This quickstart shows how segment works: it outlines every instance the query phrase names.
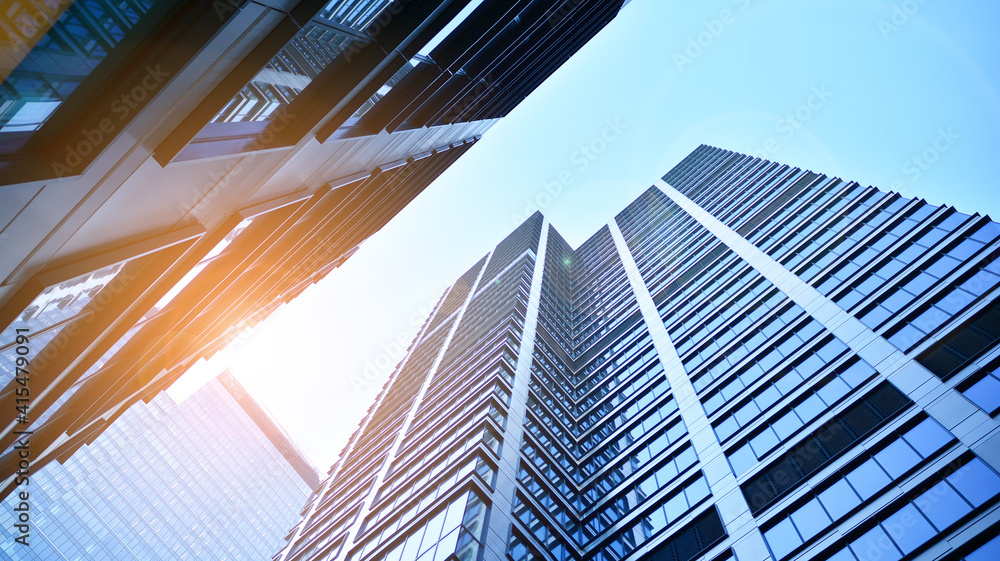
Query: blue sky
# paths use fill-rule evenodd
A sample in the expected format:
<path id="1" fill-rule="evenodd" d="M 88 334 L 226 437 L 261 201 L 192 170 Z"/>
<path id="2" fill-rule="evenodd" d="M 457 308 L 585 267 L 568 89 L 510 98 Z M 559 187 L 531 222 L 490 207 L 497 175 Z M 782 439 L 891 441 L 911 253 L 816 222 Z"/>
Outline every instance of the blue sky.
<path id="1" fill-rule="evenodd" d="M 787 0 L 720 0 L 701 2 L 632 1 L 612 22 L 382 230 L 367 241 L 349 261 L 209 363 L 188 374 L 172 393 L 181 396 L 226 365 L 270 409 L 322 471 L 329 467 L 444 288 L 495 245 L 530 213 L 541 209 L 572 245 L 578 245 L 702 142 L 952 206 L 964 212 L 1000 216 L 996 179 L 1000 174 L 1000 33 L 1000 4 L 993 2 L 945 2 L 941 0 L 804 2 Z"/>

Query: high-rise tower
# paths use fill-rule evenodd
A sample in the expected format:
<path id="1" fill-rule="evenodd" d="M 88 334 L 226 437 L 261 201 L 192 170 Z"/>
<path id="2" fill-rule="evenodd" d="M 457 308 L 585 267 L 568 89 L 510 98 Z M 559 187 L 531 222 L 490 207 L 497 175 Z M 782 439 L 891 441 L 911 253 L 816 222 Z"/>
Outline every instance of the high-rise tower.
<path id="1" fill-rule="evenodd" d="M 266 559 L 282 545 L 282 539 L 319 481 L 317 473 L 284 432 L 228 372 L 224 372 L 178 404 L 163 391 L 149 402 L 136 404 L 90 444 L 30 475 L 30 481 L 0 503 L 0 561 L 47 561 L 61 559 L 85 559 L 97 561 L 171 561 L 187 559 L 237 560 Z"/>
<path id="2" fill-rule="evenodd" d="M 0 497 L 9 493 L 20 459 L 13 449 L 19 431 L 32 431 L 30 464 L 34 470 L 90 440 L 133 403 L 156 395 L 202 358 L 210 356 L 349 258 L 353 253 L 616 15 L 623 0 L 86 0 L 10 0 L 0 14 L 0 329 Z M 26 377 L 17 368 L 19 358 L 32 361 Z"/>
<path id="3" fill-rule="evenodd" d="M 1000 401 L 995 367 L 999 362 L 1000 226 L 984 217 L 703 145 L 578 248 L 571 248 L 541 214 L 533 215 L 448 289 L 293 530 L 281 561 L 344 559 L 352 561 L 545 559 L 550 560 L 802 560 L 997 559 L 1000 516 Z"/>

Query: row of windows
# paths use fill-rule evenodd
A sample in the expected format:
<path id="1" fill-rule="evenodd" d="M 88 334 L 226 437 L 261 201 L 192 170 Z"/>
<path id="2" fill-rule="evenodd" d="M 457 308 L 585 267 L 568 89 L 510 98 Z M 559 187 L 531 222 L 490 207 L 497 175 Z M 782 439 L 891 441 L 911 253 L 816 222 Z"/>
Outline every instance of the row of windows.
<path id="1" fill-rule="evenodd" d="M 409 484 L 390 500 L 382 502 L 365 520 L 360 531 L 361 535 L 392 515 L 392 522 L 381 528 L 379 534 L 383 539 L 387 539 L 437 500 L 451 492 L 455 486 L 464 481 L 471 474 L 476 473 L 488 487 L 492 488 L 495 475 L 493 467 L 477 454 L 458 464 L 460 466 L 440 479 L 442 469 L 435 469 Z M 453 466 L 458 462 L 449 462 L 438 467 L 444 468 Z M 375 535 L 365 536 L 365 540 L 376 536 Z M 409 501 L 413 497 L 419 497 L 419 500 Z"/>
<path id="2" fill-rule="evenodd" d="M 370 559 L 369 561 L 445 561 L 454 554 L 464 561 L 476 560 L 482 548 L 481 544 L 485 531 L 485 518 L 489 509 L 475 491 L 470 491 L 431 516 L 425 523 L 406 535 L 404 539 L 386 553 Z M 356 548 L 348 557 L 348 561 L 358 561 L 381 545 L 380 537 L 367 540 L 361 547 Z"/>
<path id="3" fill-rule="evenodd" d="M 534 395 L 538 394 L 558 418 L 552 421 L 559 424 L 560 432 L 566 430 L 578 439 L 600 423 L 607 423 L 614 427 L 620 426 L 666 393 L 671 388 L 663 375 L 662 365 L 657 361 L 648 365 L 637 375 L 622 384 L 623 388 L 601 403 L 600 407 L 592 408 L 582 415 L 578 420 L 564 413 L 561 402 L 548 397 L 546 387 L 533 380 L 531 382 L 531 394 L 528 401 L 529 408 L 541 417 L 549 417 Z M 606 419 L 609 413 L 618 410 L 613 419 Z M 626 408 L 619 407 L 629 401 L 633 402 Z M 571 446 L 571 441 L 564 439 L 564 443 Z M 622 374 L 633 373 L 623 369 Z M 608 431 L 605 424 L 600 430 Z"/>
<path id="4" fill-rule="evenodd" d="M 882 382 L 832 419 L 804 438 L 741 485 L 741 489 L 753 514 L 759 513 L 771 503 L 797 487 L 814 473 L 846 452 L 870 434 L 912 405 L 908 398 L 888 382 Z"/>
<path id="5" fill-rule="evenodd" d="M 524 498 L 519 491 L 515 498 L 513 513 L 516 519 L 524 526 L 528 533 L 539 543 L 549 556 L 557 561 L 568 561 L 576 559 L 571 548 L 560 532 L 554 530 L 545 517 L 537 513 L 529 501 Z M 537 558 L 522 539 L 514 532 L 508 546 L 508 556 L 517 561 Z"/>
<path id="6" fill-rule="evenodd" d="M 1000 225 L 988 223 L 965 240 L 920 266 L 919 270 L 911 274 L 894 290 L 887 291 L 871 304 L 866 309 L 860 317 L 861 321 L 874 330 L 911 303 L 926 291 L 958 268 L 986 244 L 993 242 L 1000 233 Z M 1000 271 L 1000 263 L 988 256 L 978 267 L 978 272 L 962 283 L 951 287 L 951 294 L 943 306 L 943 310 L 953 314 L 997 284 Z"/>
<path id="7" fill-rule="evenodd" d="M 609 413 L 628 401 L 632 400 L 628 407 L 618 413 L 623 420 L 636 415 L 639 409 L 644 409 L 670 390 L 670 386 L 663 374 L 663 368 L 660 362 L 656 361 L 627 383 L 623 383 L 621 389 L 601 402 L 599 406 L 592 406 L 591 410 L 579 419 L 577 425 L 582 431 L 586 431 L 599 422 Z"/>
<path id="8" fill-rule="evenodd" d="M 568 475 L 579 485 L 600 471 L 598 478 L 594 480 L 595 489 L 607 484 L 615 485 L 634 471 L 640 469 L 683 438 L 687 432 L 682 420 L 678 419 L 667 426 L 644 436 L 641 442 L 632 449 L 621 449 L 609 448 L 582 465 L 578 469 L 561 454 L 556 455 L 551 448 L 546 448 L 543 443 L 540 448 L 533 444 L 530 438 L 526 438 L 522 445 L 522 457 L 528 458 L 544 473 L 551 474 L 553 469 L 547 462 L 541 451 L 544 450 L 553 455 Z M 597 491 L 588 491 L 581 494 L 589 500 Z M 614 463 L 615 468 L 604 471 L 603 466 Z"/>
<path id="9" fill-rule="evenodd" d="M 783 207 L 790 200 L 803 190 L 816 183 L 823 177 L 815 173 L 785 166 L 767 167 L 762 160 L 752 175 L 747 176 L 741 181 L 726 181 L 730 196 L 726 197 L 720 188 L 714 196 L 720 203 L 718 209 L 711 212 L 742 236 L 748 237 L 760 233 L 759 222 Z M 773 197 L 765 195 L 774 193 Z"/>
<path id="10" fill-rule="evenodd" d="M 709 298 L 703 298 L 698 310 L 692 313 L 685 321 L 668 331 L 679 355 L 684 355 L 696 344 L 708 337 L 710 333 L 727 322 L 736 314 L 773 286 L 770 282 L 763 278 L 751 268 L 726 289 L 717 292 Z M 741 293 L 733 301 L 727 301 L 737 293 Z M 666 323 L 668 316 L 661 314 Z M 742 264 L 741 260 L 735 264 Z"/>
<path id="11" fill-rule="evenodd" d="M 919 240 L 909 245 L 904 245 L 901 251 L 897 250 L 892 258 L 885 261 L 873 269 L 862 273 L 851 284 L 851 290 L 842 292 L 833 299 L 843 308 L 848 310 L 888 283 L 902 270 L 923 257 L 929 248 L 936 244 L 938 235 L 944 236 L 942 228 L 933 228 Z M 983 246 L 980 242 L 968 241 L 953 248 L 954 256 L 943 254 L 938 256 L 934 262 L 927 267 L 927 277 L 919 276 L 911 282 L 910 289 L 921 292 L 937 280 L 949 274 L 960 265 L 961 260 L 954 258 L 963 255 L 969 256 L 969 250 Z M 933 239 L 929 241 L 923 238 L 933 234 Z"/>
<path id="12" fill-rule="evenodd" d="M 819 211 L 832 200 L 836 205 L 837 201 L 832 198 L 841 191 L 841 180 L 811 173 L 805 173 L 775 197 L 770 197 L 767 206 L 740 229 L 745 232 L 753 221 L 757 223 L 752 234 L 746 236 L 749 241 L 759 247 L 765 247 L 773 240 L 778 240 L 797 229 L 807 229 L 811 226 L 815 226 L 813 214 Z"/>
<path id="13" fill-rule="evenodd" d="M 955 330 L 940 338 L 939 342 L 920 355 L 917 360 L 944 381 L 962 370 L 969 362 L 990 349 L 1000 341 L 1000 299 L 990 301 L 987 306 Z"/>
<path id="14" fill-rule="evenodd" d="M 729 314 L 728 318 L 719 317 L 720 323 L 726 319 L 726 325 L 710 337 L 706 331 L 697 342 L 702 344 L 695 355 L 683 357 L 685 368 L 688 372 L 692 372 L 739 336 L 740 344 L 727 351 L 727 357 L 735 355 L 734 363 L 759 347 L 786 325 L 790 324 L 804 313 L 797 305 L 783 306 L 788 300 L 782 292 L 775 291 L 766 298 L 736 318 Z M 753 325 L 775 310 L 780 310 L 775 315 L 759 325 Z M 734 312 L 740 308 L 728 308 Z"/>
<path id="15" fill-rule="evenodd" d="M 537 438 L 538 442 L 544 446 L 555 456 L 562 457 L 568 453 L 575 460 L 586 457 L 589 452 L 599 446 L 606 445 L 601 455 L 607 455 L 617 449 L 623 449 L 635 442 L 663 421 L 677 412 L 678 406 L 672 397 L 666 396 L 655 405 L 645 409 L 633 408 L 638 420 L 617 416 L 594 429 L 587 437 L 576 443 L 562 432 L 547 415 L 539 416 L 540 424 L 533 419 L 534 411 L 526 419 L 525 426 L 528 432 Z M 555 447 L 548 434 L 554 434 L 565 448 Z M 633 425 L 626 430 L 618 430 L 627 422 Z M 592 465 L 592 460 L 582 460 L 582 466 Z M 605 441 L 614 436 L 611 444 L 605 445 Z"/>
<path id="16" fill-rule="evenodd" d="M 543 340 L 536 341 L 532 373 L 545 385 L 546 389 L 561 399 L 563 404 L 578 416 L 602 399 L 619 384 L 648 365 L 657 355 L 651 344 L 651 340 L 643 323 L 639 322 L 633 330 L 622 338 L 622 342 L 614 345 L 603 354 L 575 375 L 570 375 L 566 366 L 548 347 Z M 638 342 L 633 338 L 640 334 L 645 335 Z M 569 378 L 579 379 L 580 383 L 574 387 L 574 380 Z M 595 392 L 590 395 L 586 393 L 596 388 Z M 630 345 L 622 350 L 626 344 Z"/>
<path id="17" fill-rule="evenodd" d="M 849 470 L 829 478 L 820 486 L 826 489 L 816 494 L 814 498 L 798 507 L 777 524 L 763 533 L 776 560 L 786 556 L 802 544 L 809 541 L 881 492 L 894 481 L 898 481 L 915 467 L 932 457 L 940 450 L 954 440 L 953 436 L 932 419 L 927 418 L 901 435 L 897 435 L 864 462 Z"/>
<path id="18" fill-rule="evenodd" d="M 615 490 L 618 497 L 609 501 L 603 501 L 597 512 L 587 517 L 582 524 L 583 537 L 589 540 L 595 538 L 610 528 L 649 498 L 673 484 L 674 480 L 697 462 L 697 456 L 693 448 L 687 447 L 633 484 L 622 490 Z M 689 500 L 693 497 L 689 493 Z"/>
<path id="19" fill-rule="evenodd" d="M 712 304 L 718 305 L 750 285 L 760 275 L 744 261 L 727 249 L 725 253 L 708 262 L 695 264 L 685 272 L 693 273 L 690 282 L 668 294 L 662 293 L 655 296 L 653 301 L 662 300 L 657 307 L 658 313 L 668 327 L 668 332 L 674 340 L 679 340 L 686 330 L 696 325 L 699 319 L 715 311 Z M 670 324 L 684 320 L 682 325 L 676 326 Z"/>
<path id="20" fill-rule="evenodd" d="M 822 293 L 827 294 L 839 286 L 861 267 L 868 263 L 897 241 L 915 231 L 924 220 L 935 213 L 935 207 L 922 203 L 912 205 L 909 199 L 899 197 L 886 199 L 884 206 L 853 227 L 851 231 L 837 242 L 813 257 L 805 270 L 800 273 L 801 277 L 817 287 Z M 820 272 L 836 262 L 845 254 L 850 257 L 836 265 L 824 274 L 819 276 Z M 895 219 L 899 220 L 893 227 L 882 229 L 883 225 Z M 901 219 L 896 215 L 905 210 Z"/>
<path id="21" fill-rule="evenodd" d="M 460 309 L 465 302 L 479 274 L 486 262 L 487 256 L 484 256 L 472 267 L 457 280 L 442 297 L 438 305 L 426 323 L 426 333 L 431 333 Z"/>
<path id="22" fill-rule="evenodd" d="M 500 445 L 501 441 L 494 429 L 488 422 L 484 422 L 485 415 L 481 414 L 476 418 L 472 419 L 450 438 L 442 442 L 436 442 L 417 458 L 395 461 L 387 477 L 387 481 L 383 485 L 384 490 L 380 496 L 384 496 L 425 469 L 428 465 L 420 460 L 427 458 L 435 458 L 436 469 L 441 470 L 481 442 L 499 456 Z"/>
<path id="23" fill-rule="evenodd" d="M 776 240 L 773 246 L 764 251 L 780 262 L 784 255 L 808 239 L 812 238 L 809 244 L 799 250 L 802 253 L 810 254 L 827 242 L 844 229 L 835 230 L 830 226 L 837 221 L 833 219 L 844 214 L 844 209 L 855 203 L 866 189 L 855 182 L 846 186 L 838 179 L 832 179 L 830 189 L 823 198 L 810 204 L 810 215 L 797 214 L 806 218 L 788 223 L 780 230 L 764 239 L 765 243 L 768 239 Z M 792 230 L 795 231 L 784 239 L 779 238 Z M 765 247 L 763 242 L 757 246 Z M 830 197 L 836 193 L 838 197 Z M 832 220 L 831 224 L 826 223 Z"/>
<path id="24" fill-rule="evenodd" d="M 739 476 L 746 472 L 772 450 L 788 439 L 800 429 L 819 417 L 863 383 L 861 376 L 866 377 L 872 373 L 861 370 L 849 374 L 861 374 L 856 378 L 840 376 L 831 378 L 817 388 L 813 388 L 795 400 L 791 406 L 780 416 L 769 422 L 746 439 L 745 444 L 730 453 L 729 459 L 735 473 Z"/>
<path id="25" fill-rule="evenodd" d="M 681 518 L 699 504 L 710 497 L 710 491 L 706 479 L 699 473 L 698 477 L 688 481 L 679 489 L 658 502 L 652 509 L 633 519 L 623 528 L 615 532 L 612 538 L 601 545 L 599 550 L 593 551 L 591 558 L 595 560 L 621 560 L 663 530 Z"/>
<path id="26" fill-rule="evenodd" d="M 930 334 L 967 308 L 981 296 L 996 287 L 1000 280 L 1000 258 L 983 264 L 983 268 L 975 272 L 971 272 L 958 279 L 949 287 L 943 289 L 929 302 L 910 315 L 903 324 L 893 328 L 889 332 L 888 340 L 902 350 L 908 351 Z"/>
<path id="27" fill-rule="evenodd" d="M 604 395 L 611 380 L 618 382 L 627 378 L 622 371 L 615 371 L 630 362 L 626 368 L 633 373 L 655 358 L 656 354 L 652 347 L 652 341 L 643 322 L 638 321 L 635 326 L 630 332 L 620 337 L 620 342 L 613 344 L 601 355 L 592 359 L 587 365 L 578 372 L 579 384 L 573 397 L 580 402 L 578 406 L 578 415 L 590 398 L 586 394 L 596 388 L 597 395 Z M 614 372 L 614 377 L 608 377 Z M 630 363 L 637 356 L 636 360 Z"/>
<path id="28" fill-rule="evenodd" d="M 772 370 L 780 362 L 804 346 L 811 340 L 824 331 L 823 326 L 812 318 L 800 323 L 774 343 L 758 351 L 750 362 L 742 367 L 738 376 L 743 384 L 747 384 Z M 692 381 L 696 391 L 701 392 L 713 382 L 721 378 L 745 356 L 758 348 L 747 350 L 747 346 L 739 346 L 719 359 Z M 765 334 L 770 332 L 769 324 L 763 327 L 752 336 L 755 340 L 759 339 L 758 334 L 764 333 L 765 337 L 759 344 L 770 342 L 774 338 Z"/>
<path id="29" fill-rule="evenodd" d="M 439 402 L 431 411 L 422 411 L 423 415 L 412 423 L 415 428 L 406 434 L 403 446 L 397 456 L 401 464 L 403 456 L 411 456 L 411 448 L 419 447 L 428 443 L 439 442 L 449 439 L 455 430 L 455 426 L 468 416 L 481 420 L 484 409 L 500 428 L 504 427 L 506 422 L 506 408 L 510 394 L 504 384 L 496 382 L 490 384 L 490 379 L 485 379 L 486 384 L 476 384 L 481 386 L 476 394 L 466 395 L 456 392 L 451 402 Z M 465 421 L 466 428 L 475 421 Z M 470 382 L 478 381 L 473 378 Z"/>
<path id="30" fill-rule="evenodd" d="M 875 226 L 866 221 L 858 224 L 856 229 L 851 227 L 860 217 L 867 214 L 872 207 L 878 204 L 889 196 L 871 188 L 863 197 L 856 198 L 849 210 L 844 211 L 826 226 L 814 231 L 809 242 L 796 250 L 792 247 L 782 246 L 769 253 L 789 270 L 794 270 L 807 259 L 814 258 L 808 267 L 803 267 L 799 274 L 802 279 L 810 280 L 837 257 L 850 248 L 843 240 L 852 236 L 857 240 L 863 239 L 862 231 L 869 232 L 861 225 Z M 875 221 L 886 220 L 892 216 L 892 212 L 887 212 L 883 215 L 880 210 L 874 217 Z M 817 252 L 833 240 L 839 240 L 831 251 Z M 786 250 L 789 252 L 783 255 L 781 250 Z"/>
<path id="31" fill-rule="evenodd" d="M 897 273 L 918 260 L 969 217 L 955 212 L 921 235 L 909 238 L 893 252 L 891 258 L 883 259 L 872 268 L 864 271 L 848 284 L 848 280 L 859 270 L 874 262 L 885 254 L 886 247 L 870 247 L 844 264 L 830 277 L 819 286 L 818 290 L 827 295 L 839 291 L 833 298 L 843 309 L 849 309 L 895 277 Z M 946 260 L 942 260 L 942 268 L 946 268 L 944 264 Z M 850 286 L 850 290 L 846 290 L 845 286 Z"/>
<path id="32" fill-rule="evenodd" d="M 640 262 L 640 257 L 636 256 L 642 277 L 651 294 L 659 294 L 660 292 L 690 281 L 701 272 L 703 266 L 714 261 L 728 252 L 728 249 L 700 224 L 693 223 L 691 227 L 692 232 L 681 239 L 676 239 L 658 255 L 651 257 L 651 263 L 660 265 L 655 271 L 647 271 L 646 262 Z M 697 233 L 697 239 L 691 240 L 686 238 L 694 238 Z"/>
<path id="33" fill-rule="evenodd" d="M 762 386 L 756 390 L 750 399 L 713 423 L 720 442 L 724 442 L 741 428 L 751 423 L 783 397 L 790 394 L 803 384 L 812 382 L 817 371 L 836 359 L 839 354 L 831 353 L 831 357 L 818 364 L 812 359 L 822 355 L 806 353 L 805 360 L 792 367 L 787 367 L 779 374 L 771 378 Z M 854 389 L 868 380 L 876 373 L 875 369 L 862 360 L 858 359 L 840 365 L 821 382 L 826 387 L 835 380 L 840 380 L 847 388 Z M 832 395 L 839 392 L 832 389 L 823 391 L 827 394 L 822 396 L 824 402 L 834 402 Z M 832 342 L 843 344 L 835 338 Z"/>
<path id="34" fill-rule="evenodd" d="M 759 224 L 770 215 L 785 207 L 792 198 L 798 196 L 803 192 L 807 192 L 825 177 L 812 172 L 784 166 L 769 168 L 761 166 L 752 176 L 748 176 L 741 182 L 727 181 L 732 187 L 729 192 L 739 193 L 740 197 L 730 196 L 727 201 L 720 192 L 716 197 L 722 204 L 714 214 L 741 235 L 748 238 L 760 234 L 762 229 Z M 775 194 L 770 197 L 765 194 Z"/>
<path id="35" fill-rule="evenodd" d="M 979 458 L 975 458 L 921 494 L 887 514 L 880 513 L 878 524 L 850 542 L 848 546 L 827 557 L 833 561 L 865 561 L 876 558 L 886 561 L 896 561 L 920 548 L 943 534 L 963 517 L 1000 494 L 1000 477 Z"/>

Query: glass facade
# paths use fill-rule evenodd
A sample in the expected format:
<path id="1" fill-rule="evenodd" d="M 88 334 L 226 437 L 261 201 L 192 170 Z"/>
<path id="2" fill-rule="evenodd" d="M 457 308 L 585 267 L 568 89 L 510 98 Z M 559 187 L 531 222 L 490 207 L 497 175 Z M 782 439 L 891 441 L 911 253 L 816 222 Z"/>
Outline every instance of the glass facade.
<path id="1" fill-rule="evenodd" d="M 16 3 L 5 10 L 6 28 L 16 50 L 20 46 L 26 52 L 18 65 L 9 72 L 0 86 L 0 133 L 36 131 L 67 98 L 128 35 L 152 7 L 153 0 L 89 0 L 73 2 L 56 2 L 35 0 L 24 4 Z M 35 34 L 41 36 L 31 49 L 27 49 L 27 40 L 34 39 Z"/>
<path id="2" fill-rule="evenodd" d="M 31 527 L 27 547 L 14 541 L 22 534 L 16 530 L 20 486 L 0 505 L 0 560 L 71 560 L 266 559 L 278 549 L 287 530 L 299 516 L 300 508 L 318 484 L 318 475 L 276 426 L 228 373 L 224 373 L 179 404 L 164 393 L 130 408 L 99 437 L 60 462 L 52 462 L 30 477 Z"/>
<path id="3" fill-rule="evenodd" d="M 539 213 L 529 219 L 447 291 L 294 530 L 280 560 L 484 559 L 533 560 L 801 560 L 991 559 L 1000 525 L 1000 428 L 997 423 L 1000 352 L 996 288 L 1000 227 L 987 218 L 703 145 L 578 248 L 573 249 Z M 465 528 L 476 551 L 455 549 L 452 536 L 461 514 L 451 509 L 475 496 L 475 513 L 487 512 L 485 529 Z"/>

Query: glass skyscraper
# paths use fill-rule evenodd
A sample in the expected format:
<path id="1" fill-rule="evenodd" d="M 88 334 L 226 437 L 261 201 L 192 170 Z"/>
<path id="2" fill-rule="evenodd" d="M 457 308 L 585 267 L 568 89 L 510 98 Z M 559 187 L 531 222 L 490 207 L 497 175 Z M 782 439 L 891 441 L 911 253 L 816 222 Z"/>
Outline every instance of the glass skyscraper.
<path id="1" fill-rule="evenodd" d="M 277 560 L 421 561 L 468 560 L 783 560 L 892 561 L 903 559 L 1000 560 L 1000 433 L 998 407 L 1000 225 L 982 217 L 733 152 L 701 146 L 576 250 L 539 214 L 533 215 L 448 289 L 296 525 Z"/>
<path id="2" fill-rule="evenodd" d="M 267 560 L 281 545 L 286 531 L 300 515 L 300 509 L 319 482 L 318 475 L 283 432 L 227 371 L 178 404 L 163 392 L 148 402 L 134 405 L 92 443 L 33 474 L 27 486 L 20 486 L 0 504 L 0 560 L 74 561 L 79 560 Z M 18 491 L 30 491 L 28 545 L 14 541 L 24 534 L 16 527 L 20 513 Z"/>
<path id="3" fill-rule="evenodd" d="M 156 0 L 9 0 L 0 11 L 0 273 L 0 499 L 13 489 L 22 458 L 35 471 L 89 441 L 133 404 L 167 388 L 200 360 L 209 358 L 352 257 L 356 251 L 617 15 L 623 0 Z M 13 448 L 22 430 L 33 432 L 29 459 Z"/>

